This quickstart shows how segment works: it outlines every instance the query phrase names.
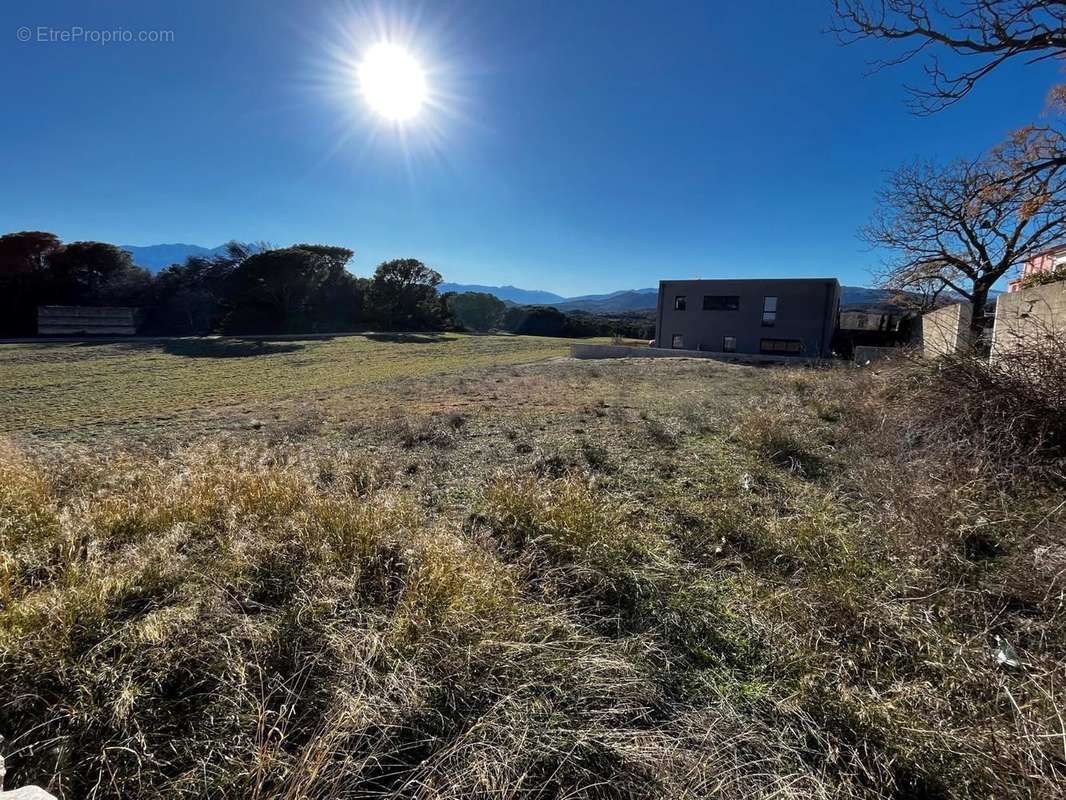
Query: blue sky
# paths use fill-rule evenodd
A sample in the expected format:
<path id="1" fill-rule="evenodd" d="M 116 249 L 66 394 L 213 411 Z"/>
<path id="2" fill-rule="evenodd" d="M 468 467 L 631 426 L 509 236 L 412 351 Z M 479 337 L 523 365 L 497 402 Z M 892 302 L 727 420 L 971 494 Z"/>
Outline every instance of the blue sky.
<path id="1" fill-rule="evenodd" d="M 660 278 L 833 275 L 850 284 L 869 284 L 879 257 L 856 239 L 886 170 L 917 157 L 972 156 L 1039 116 L 1047 90 L 1057 77 L 1054 65 L 1009 68 L 993 74 L 965 101 L 930 119 L 908 114 L 902 83 L 920 80 L 918 64 L 867 75 L 867 60 L 892 52 L 872 43 L 844 48 L 822 31 L 831 20 L 828 0 L 766 3 L 470 0 L 415 3 L 229 2 L 75 2 L 6 3 L 0 13 L 0 65 L 5 111 L 0 133 L 0 230 L 45 229 L 67 240 L 94 239 L 126 244 L 184 242 L 213 246 L 229 239 L 343 244 L 355 250 L 354 271 L 366 275 L 386 257 L 417 256 L 442 272 L 446 280 L 541 288 L 568 295 L 654 285 Z M 409 46 L 425 65 L 434 103 L 401 133 L 367 112 L 356 90 L 352 66 L 369 45 L 384 34 Z M 172 31 L 173 42 L 151 43 L 39 41 L 40 32 L 75 28 L 86 30 Z M 31 42 L 17 40 L 22 25 L 32 30 Z"/>

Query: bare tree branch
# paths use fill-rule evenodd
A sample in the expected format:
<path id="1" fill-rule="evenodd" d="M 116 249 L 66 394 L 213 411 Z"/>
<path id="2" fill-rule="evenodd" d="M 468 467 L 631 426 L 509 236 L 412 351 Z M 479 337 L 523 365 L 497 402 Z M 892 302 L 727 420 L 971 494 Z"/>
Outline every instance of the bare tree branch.
<path id="1" fill-rule="evenodd" d="M 981 79 L 1007 61 L 1021 57 L 1029 64 L 1066 54 L 1066 3 L 1062 0 L 961 0 L 953 11 L 932 0 L 833 0 L 838 21 L 830 28 L 844 44 L 871 38 L 913 43 L 908 50 L 895 58 L 876 62 L 876 68 L 899 64 L 913 59 L 932 47 L 978 62 L 970 68 L 952 72 L 945 68 L 934 53 L 925 64 L 929 87 L 907 87 L 912 95 L 911 109 L 922 115 L 935 113 L 965 97 Z"/>

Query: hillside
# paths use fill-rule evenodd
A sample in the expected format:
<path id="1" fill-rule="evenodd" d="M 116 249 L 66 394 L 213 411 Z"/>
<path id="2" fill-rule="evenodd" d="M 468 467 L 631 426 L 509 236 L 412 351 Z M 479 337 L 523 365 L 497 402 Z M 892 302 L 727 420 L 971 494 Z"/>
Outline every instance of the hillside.
<path id="1" fill-rule="evenodd" d="M 642 289 L 619 291 L 604 295 L 590 295 L 572 298 L 554 306 L 562 311 L 583 311 L 593 313 L 605 314 L 625 312 L 653 310 L 656 306 L 658 293 L 656 289 Z"/>

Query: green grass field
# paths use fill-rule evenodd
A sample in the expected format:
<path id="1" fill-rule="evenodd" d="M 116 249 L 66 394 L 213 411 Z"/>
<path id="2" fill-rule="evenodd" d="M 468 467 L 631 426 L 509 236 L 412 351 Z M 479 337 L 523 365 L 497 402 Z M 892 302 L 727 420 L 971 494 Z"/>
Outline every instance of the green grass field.
<path id="1" fill-rule="evenodd" d="M 0 404 L 4 408 L 0 432 L 54 433 L 99 425 L 134 426 L 206 411 L 291 400 L 311 395 L 349 390 L 368 393 L 394 382 L 493 366 L 530 362 L 568 354 L 568 339 L 512 336 L 476 336 L 451 334 L 373 334 L 322 339 L 179 339 L 97 343 L 41 343 L 0 345 Z"/>

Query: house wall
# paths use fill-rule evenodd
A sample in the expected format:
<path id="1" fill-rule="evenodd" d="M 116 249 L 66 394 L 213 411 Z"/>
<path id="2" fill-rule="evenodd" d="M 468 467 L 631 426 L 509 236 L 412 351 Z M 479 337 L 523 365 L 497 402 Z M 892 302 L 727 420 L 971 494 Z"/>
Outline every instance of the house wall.
<path id="1" fill-rule="evenodd" d="M 724 337 L 736 337 L 736 353 L 759 354 L 761 339 L 799 340 L 802 344 L 800 356 L 820 358 L 830 357 L 841 288 L 835 279 L 768 279 L 764 280 L 704 280 L 660 282 L 655 343 L 661 348 L 671 348 L 673 335 L 681 334 L 683 341 L 683 349 L 722 352 Z M 739 296 L 739 308 L 735 310 L 704 310 L 702 304 L 704 295 Z M 762 325 L 764 299 L 769 296 L 777 297 L 776 321 L 772 328 Z M 675 298 L 680 295 L 688 298 L 685 311 L 675 311 Z"/>
<path id="2" fill-rule="evenodd" d="M 996 312 L 991 353 L 991 358 L 1001 357 L 1019 349 L 1027 347 L 1046 337 L 1066 337 L 1066 280 L 1055 283 L 1037 286 L 1002 295 L 997 300 Z"/>
<path id="3" fill-rule="evenodd" d="M 1066 266 L 1066 252 L 1060 247 L 1033 257 L 1023 264 L 1021 275 L 1008 283 L 1008 293 L 1013 293 L 1020 290 L 1021 280 L 1030 275 L 1045 272 L 1050 272 Z"/>
<path id="4" fill-rule="evenodd" d="M 972 347 L 972 335 L 969 328 L 972 317 L 972 305 L 968 303 L 960 303 L 946 306 L 923 315 L 921 321 L 923 352 L 924 358 L 935 358 L 946 355 L 964 352 Z"/>

